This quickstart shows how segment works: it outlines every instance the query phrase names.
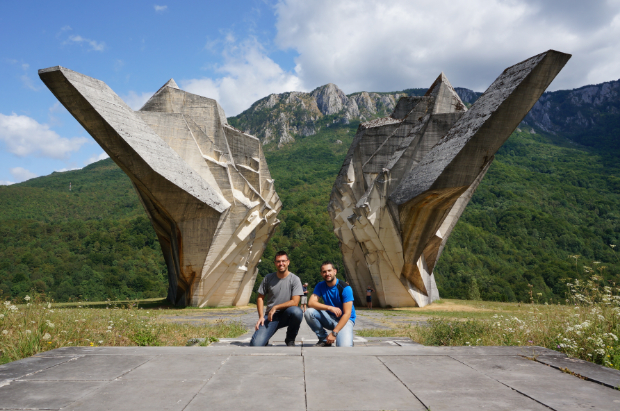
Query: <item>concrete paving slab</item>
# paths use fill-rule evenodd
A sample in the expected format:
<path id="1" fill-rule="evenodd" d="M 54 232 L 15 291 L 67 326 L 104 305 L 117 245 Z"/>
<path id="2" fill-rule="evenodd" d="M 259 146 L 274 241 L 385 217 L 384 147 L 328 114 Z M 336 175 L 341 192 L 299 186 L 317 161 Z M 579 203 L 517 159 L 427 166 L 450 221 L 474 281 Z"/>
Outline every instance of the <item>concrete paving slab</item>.
<path id="1" fill-rule="evenodd" d="M 0 365 L 0 382 L 3 380 L 10 380 L 20 378 L 32 373 L 35 373 L 68 361 L 76 356 L 66 356 L 60 357 L 31 357 L 10 363 L 11 364 Z"/>
<path id="2" fill-rule="evenodd" d="M 294 347 L 252 347 L 238 346 L 230 344 L 203 347 L 198 346 L 190 347 L 70 347 L 71 351 L 67 350 L 56 352 L 64 349 L 59 349 L 46 352 L 47 356 L 57 356 L 59 355 L 66 356 L 68 352 L 76 355 L 103 356 L 135 356 L 180 355 L 224 356 L 235 355 L 240 353 L 245 353 L 247 348 L 251 348 L 253 353 L 257 355 L 261 353 L 270 354 L 276 352 L 285 354 L 281 355 L 301 355 L 301 345 Z"/>
<path id="3" fill-rule="evenodd" d="M 447 356 L 388 356 L 379 358 L 396 376 L 403 383 L 420 399 L 423 404 L 434 411 L 449 410 L 478 410 L 482 409 L 497 410 L 548 410 L 548 408 L 475 370 Z"/>
<path id="4" fill-rule="evenodd" d="M 620 391 L 608 388 L 596 383 L 583 380 L 568 374 L 566 374 L 538 362 L 520 357 L 510 356 L 502 357 L 500 362 L 491 357 L 477 356 L 454 356 L 453 358 L 539 402 L 551 408 L 559 410 L 581 410 L 586 409 L 609 410 L 620 410 Z"/>
<path id="5" fill-rule="evenodd" d="M 182 411 L 205 383 L 204 381 L 190 380 L 173 381 L 169 380 L 151 380 L 147 382 L 143 380 L 117 380 L 107 384 L 103 387 L 90 395 L 75 402 L 63 409 L 69 411 L 115 411 L 120 410 L 145 411 L 155 410 Z"/>
<path id="6" fill-rule="evenodd" d="M 205 386 L 191 402 L 185 410 L 192 411 L 208 409 L 213 410 L 231 411 L 255 409 L 266 410 L 306 410 L 303 358 L 299 357 L 278 356 L 261 359 L 246 357 L 231 357 Z"/>
<path id="7" fill-rule="evenodd" d="M 381 410 L 385 409 L 412 410 L 425 410 L 426 408 L 389 370 L 383 363 L 373 356 L 343 357 L 332 357 L 327 361 L 318 357 L 305 357 L 306 388 L 308 405 L 308 410 Z"/>
<path id="8" fill-rule="evenodd" d="M 0 389 L 0 409 L 57 409 L 62 408 L 97 389 L 107 383 L 94 381 L 14 381 L 9 384 L 3 385 Z"/>
<path id="9" fill-rule="evenodd" d="M 589 380 L 602 384 L 611 388 L 615 388 L 620 387 L 620 371 L 582 360 L 574 358 L 564 358 L 552 356 L 539 356 L 535 359 L 540 362 L 558 369 L 567 369 L 572 372 L 580 375 Z"/>
<path id="10" fill-rule="evenodd" d="M 115 379 L 148 361 L 152 357 L 146 356 L 95 356 L 87 355 L 82 357 L 78 357 L 54 367 L 24 377 L 23 380 L 54 380 L 58 381 L 62 380 L 83 381 L 109 381 Z"/>
<path id="11" fill-rule="evenodd" d="M 377 356 L 394 355 L 435 355 L 490 356 L 496 356 L 519 355 L 527 356 L 538 355 L 555 355 L 564 357 L 564 354 L 543 348 L 537 347 L 533 350 L 532 347 L 436 347 L 417 345 L 405 345 L 401 346 L 397 345 L 385 346 L 373 346 L 346 348 L 343 348 L 351 351 L 346 355 L 355 356 L 364 356 L 373 355 Z M 331 350 L 324 348 L 303 346 L 302 355 L 307 356 L 338 356 L 342 354 L 337 350 Z"/>
<path id="12" fill-rule="evenodd" d="M 189 355 L 161 355 L 153 358 L 129 372 L 121 377 L 124 380 L 148 380 L 149 382 L 153 380 L 165 380 L 188 381 L 193 380 L 206 381 L 210 379 L 226 360 L 229 357 L 213 356 Z"/>

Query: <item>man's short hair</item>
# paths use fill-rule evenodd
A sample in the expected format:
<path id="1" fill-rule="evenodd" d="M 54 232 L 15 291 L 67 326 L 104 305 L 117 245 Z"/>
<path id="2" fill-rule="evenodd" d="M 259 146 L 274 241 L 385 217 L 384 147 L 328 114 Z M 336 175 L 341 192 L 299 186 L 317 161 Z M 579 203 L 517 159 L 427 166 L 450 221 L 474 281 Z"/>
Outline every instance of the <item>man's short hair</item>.
<path id="1" fill-rule="evenodd" d="M 337 270 L 337 268 L 335 264 L 331 261 L 327 260 L 328 261 L 324 261 L 321 265 L 321 269 L 322 271 L 322 267 L 326 265 L 331 265 L 333 269 Z"/>
<path id="2" fill-rule="evenodd" d="M 279 251 L 275 254 L 274 261 L 277 257 L 282 256 L 286 256 L 288 261 L 289 258 L 288 255 L 285 251 Z"/>

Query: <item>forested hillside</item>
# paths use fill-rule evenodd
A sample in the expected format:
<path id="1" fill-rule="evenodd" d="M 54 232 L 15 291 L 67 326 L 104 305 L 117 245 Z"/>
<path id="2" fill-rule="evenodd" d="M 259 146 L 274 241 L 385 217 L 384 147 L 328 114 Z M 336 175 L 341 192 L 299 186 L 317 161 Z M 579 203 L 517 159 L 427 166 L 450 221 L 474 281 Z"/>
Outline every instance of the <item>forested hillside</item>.
<path id="1" fill-rule="evenodd" d="M 530 121 L 516 131 L 502 148 L 455 229 L 436 269 L 437 283 L 442 297 L 468 298 L 477 286 L 483 299 L 506 301 L 529 301 L 531 284 L 532 295 L 541 301 L 559 301 L 565 296 L 564 278 L 585 277 L 587 270 L 599 270 L 607 282 L 620 283 L 620 259 L 613 246 L 620 242 L 620 169 L 617 149 L 600 144 L 578 145 L 561 130 L 545 132 L 537 123 Z M 23 295 L 33 288 L 52 295 L 59 300 L 83 298 L 93 300 L 165 296 L 166 272 L 156 236 L 126 176 L 108 159 L 76 171 L 57 173 L 0 189 L 0 289 L 4 297 Z M 281 145 L 281 139 L 273 139 L 264 146 L 268 163 L 284 206 L 279 217 L 282 223 L 268 246 L 259 268 L 261 277 L 272 270 L 273 254 L 281 248 L 291 254 L 291 270 L 313 285 L 320 280 L 319 265 L 324 259 L 342 260 L 326 209 L 331 188 L 358 125 L 358 120 L 341 121 L 338 113 L 317 119 L 315 134 L 296 134 L 293 141 Z M 613 127 L 618 118 L 606 113 L 605 122 L 596 123 L 604 139 L 619 138 Z M 478 94 L 465 89 L 457 89 L 464 102 L 471 104 Z M 423 88 L 402 91 L 409 95 L 424 93 Z M 228 119 L 234 125 L 240 125 L 241 117 Z M 592 133 L 585 141 L 596 141 L 597 135 Z M 549 93 L 559 108 L 564 104 Z M 607 107 L 615 107 L 614 99 Z"/>

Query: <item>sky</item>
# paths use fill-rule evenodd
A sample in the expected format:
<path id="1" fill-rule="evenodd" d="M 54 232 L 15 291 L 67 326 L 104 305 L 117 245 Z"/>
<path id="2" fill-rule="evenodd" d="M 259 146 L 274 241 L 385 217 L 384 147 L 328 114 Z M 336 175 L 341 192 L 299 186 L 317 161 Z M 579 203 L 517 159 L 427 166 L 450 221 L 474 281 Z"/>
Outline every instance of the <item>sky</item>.
<path id="1" fill-rule="evenodd" d="M 53 96 L 39 78 L 36 70 L 59 65 L 104 81 L 136 111 L 158 89 L 172 77 L 186 91 L 217 99 L 229 117 L 241 113 L 257 100 L 273 93 L 311 90 L 327 83 L 335 83 L 346 93 L 361 91 L 392 91 L 429 86 L 442 70 L 453 85 L 483 92 L 505 68 L 551 48 L 574 55 L 548 90 L 568 89 L 620 79 L 620 0 L 391 0 L 387 2 L 372 0 L 252 0 L 219 2 L 201 1 L 152 2 L 142 1 L 23 1 L 0 1 L 0 185 L 9 185 L 57 171 L 78 169 L 108 156 Z"/>

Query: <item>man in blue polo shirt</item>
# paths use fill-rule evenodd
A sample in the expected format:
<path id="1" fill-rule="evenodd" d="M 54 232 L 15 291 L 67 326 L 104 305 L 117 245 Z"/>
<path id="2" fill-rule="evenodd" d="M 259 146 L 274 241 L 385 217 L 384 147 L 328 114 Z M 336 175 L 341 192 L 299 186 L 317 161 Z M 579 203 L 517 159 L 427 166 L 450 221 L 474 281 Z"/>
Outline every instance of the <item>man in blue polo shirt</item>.
<path id="1" fill-rule="evenodd" d="M 337 347 L 353 347 L 353 328 L 356 318 L 355 309 L 353 305 L 353 295 L 351 287 L 343 283 L 339 286 L 336 276 L 337 272 L 332 262 L 326 261 L 321 265 L 321 274 L 325 281 L 318 283 L 314 289 L 313 293 L 308 302 L 308 308 L 304 314 L 305 319 L 310 328 L 315 332 L 320 341 L 315 346 L 323 347 L 330 346 L 335 342 Z M 324 304 L 319 303 L 319 297 L 323 298 Z"/>

